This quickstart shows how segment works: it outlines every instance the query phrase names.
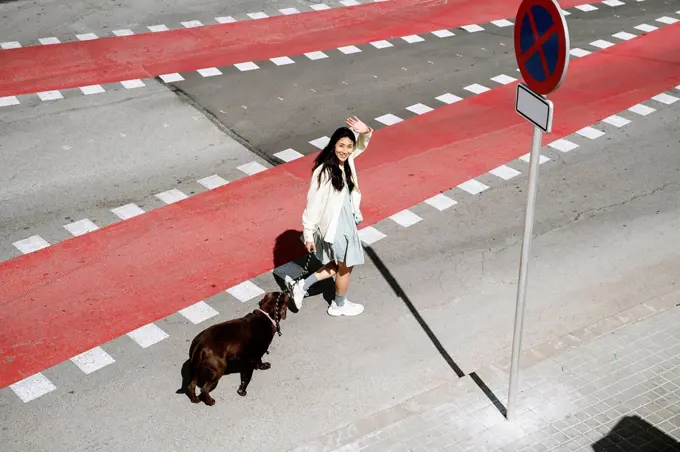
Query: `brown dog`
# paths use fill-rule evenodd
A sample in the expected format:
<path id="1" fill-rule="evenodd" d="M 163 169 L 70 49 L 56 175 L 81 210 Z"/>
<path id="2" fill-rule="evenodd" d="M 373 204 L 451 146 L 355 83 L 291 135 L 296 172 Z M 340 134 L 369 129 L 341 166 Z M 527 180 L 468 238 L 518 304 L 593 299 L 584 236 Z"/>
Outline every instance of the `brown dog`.
<path id="1" fill-rule="evenodd" d="M 246 390 L 255 369 L 264 370 L 271 368 L 270 362 L 262 362 L 262 355 L 266 354 L 276 332 L 276 302 L 281 292 L 266 293 L 259 304 L 259 308 L 243 317 L 223 322 L 209 327 L 197 335 L 191 343 L 188 360 L 183 367 L 183 378 L 182 387 L 176 393 L 186 393 L 193 403 L 198 403 L 200 399 L 196 395 L 195 391 L 197 384 L 201 389 L 200 397 L 210 407 L 216 402 L 210 395 L 210 391 L 214 390 L 220 378 L 227 373 L 239 370 L 241 375 L 241 383 L 237 391 L 239 395 L 246 396 Z M 288 294 L 282 293 L 279 300 L 279 319 L 285 319 L 290 298 Z"/>

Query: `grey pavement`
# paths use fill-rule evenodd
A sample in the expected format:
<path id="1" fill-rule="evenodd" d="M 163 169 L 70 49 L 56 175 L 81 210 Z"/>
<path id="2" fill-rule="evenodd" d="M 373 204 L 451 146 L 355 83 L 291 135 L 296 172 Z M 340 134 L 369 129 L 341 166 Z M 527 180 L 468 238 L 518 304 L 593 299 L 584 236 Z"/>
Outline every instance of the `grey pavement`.
<path id="1" fill-rule="evenodd" d="M 230 130 L 247 140 L 250 146 L 262 155 L 272 156 L 290 148 L 304 155 L 318 151 L 310 142 L 330 133 L 349 115 L 357 114 L 377 130 L 386 125 L 375 119 L 388 114 L 407 119 L 423 113 L 407 109 L 420 103 L 432 109 L 446 104 L 437 97 L 448 93 L 463 98 L 474 96 L 466 87 L 477 83 L 488 89 L 498 86 L 501 82 L 492 79 L 501 75 L 518 78 L 513 47 L 513 26 L 500 27 L 490 23 L 484 24 L 484 31 L 471 32 L 455 28 L 455 36 L 441 38 L 431 34 L 421 34 L 421 42 L 409 43 L 398 37 L 388 40 L 392 47 L 377 48 L 370 44 L 357 43 L 358 52 L 346 54 L 337 49 L 322 49 L 328 58 L 311 60 L 303 55 L 288 55 L 296 63 L 279 66 L 270 61 L 256 62 L 261 69 L 242 73 L 234 67 L 218 67 L 225 75 L 206 78 L 195 72 L 182 74 L 185 80 L 173 84 Z M 602 40 L 614 45 L 622 39 L 611 36 L 623 31 L 636 35 L 644 33 L 634 27 L 644 24 L 664 26 L 655 19 L 667 15 L 677 16 L 676 11 L 680 10 L 680 0 L 668 1 L 629 2 L 616 8 L 600 5 L 598 10 L 586 12 L 572 7 L 568 19 L 571 46 L 593 52 L 602 50 L 592 43 Z"/>
<path id="2" fill-rule="evenodd" d="M 491 187 L 475 197 L 457 188 L 444 193 L 459 202 L 442 212 L 424 203 L 410 209 L 423 219 L 406 228 L 387 218 L 374 226 L 387 236 L 367 248 L 368 265 L 356 269 L 348 297 L 366 304 L 368 310 L 358 318 L 337 319 L 327 316 L 325 296 L 308 297 L 299 313 L 289 315 L 270 350 L 271 370 L 256 373 L 246 398 L 236 396 L 237 376 L 224 377 L 213 394 L 218 403 L 213 407 L 190 404 L 186 397 L 175 394 L 191 338 L 208 325 L 253 311 L 256 298 L 243 304 L 226 292 L 204 301 L 219 314 L 195 325 L 178 313 L 156 322 L 169 336 L 144 350 L 125 336 L 100 345 L 116 361 L 86 376 L 69 360 L 42 372 L 57 389 L 25 404 L 7 387 L 0 392 L 0 410 L 3 414 L 3 451 L 103 451 L 192 450 L 219 447 L 231 450 L 288 450 L 441 386 L 451 387 L 475 371 L 501 401 L 500 387 L 483 370 L 509 357 L 528 163 L 518 159 L 507 164 L 522 173 L 507 181 L 488 173 L 477 178 Z M 530 275 L 524 346 L 541 354 L 524 360 L 531 365 L 577 336 L 585 338 L 613 324 L 622 325 L 663 308 L 662 297 L 675 292 L 680 265 L 675 244 L 680 240 L 677 135 L 680 103 L 646 101 L 657 110 L 645 117 L 625 110 L 619 114 L 632 122 L 622 128 L 603 123 L 593 125 L 606 134 L 595 140 L 575 135 L 567 138 L 580 146 L 568 153 L 545 148 L 549 161 L 541 165 L 537 219 Z M 265 291 L 278 288 L 270 273 L 250 281 Z M 499 419 L 488 408 L 488 423 Z"/>
<path id="3" fill-rule="evenodd" d="M 93 33 L 100 38 L 115 36 L 114 31 L 128 30 L 136 34 L 150 32 L 149 26 L 163 25 L 169 29 L 185 28 L 182 22 L 198 21 L 204 25 L 213 25 L 221 22 L 215 19 L 231 17 L 237 20 L 252 20 L 248 14 L 262 12 L 269 16 L 282 15 L 281 9 L 295 8 L 301 12 L 313 12 L 312 5 L 326 4 L 330 7 L 345 7 L 339 0 L 205 0 L 156 2 L 147 0 L 122 0 L 114 2 L 102 0 L 95 1 L 77 0 L 66 3 L 60 2 L 30 2 L 22 0 L 6 0 L 0 3 L 0 42 L 18 42 L 23 46 L 40 45 L 39 39 L 55 37 L 62 42 L 77 41 L 77 35 Z M 361 4 L 372 0 L 361 0 Z"/>
<path id="4" fill-rule="evenodd" d="M 554 354 L 521 369 L 521 389 L 514 410 L 515 418 L 509 421 L 506 416 L 509 370 L 506 362 L 488 366 L 459 380 L 422 393 L 388 409 L 376 413 L 294 448 L 290 452 L 332 451 L 341 452 L 404 452 L 464 451 L 487 452 L 592 451 L 599 452 L 680 451 L 680 307 L 680 292 L 675 292 L 641 305 L 632 322 L 623 326 L 612 318 L 613 331 L 599 331 L 600 336 L 589 340 L 574 334 L 571 345 L 562 345 Z"/>

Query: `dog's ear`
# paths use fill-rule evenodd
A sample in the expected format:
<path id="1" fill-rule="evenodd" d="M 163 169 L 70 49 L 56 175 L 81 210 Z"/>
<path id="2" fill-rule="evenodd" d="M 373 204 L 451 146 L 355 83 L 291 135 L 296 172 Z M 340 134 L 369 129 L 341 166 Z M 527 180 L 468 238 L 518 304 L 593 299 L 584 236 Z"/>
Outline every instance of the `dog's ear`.
<path id="1" fill-rule="evenodd" d="M 260 308 L 264 308 L 267 305 L 272 301 L 273 295 L 272 293 L 266 293 L 262 299 L 260 300 L 259 305 Z"/>

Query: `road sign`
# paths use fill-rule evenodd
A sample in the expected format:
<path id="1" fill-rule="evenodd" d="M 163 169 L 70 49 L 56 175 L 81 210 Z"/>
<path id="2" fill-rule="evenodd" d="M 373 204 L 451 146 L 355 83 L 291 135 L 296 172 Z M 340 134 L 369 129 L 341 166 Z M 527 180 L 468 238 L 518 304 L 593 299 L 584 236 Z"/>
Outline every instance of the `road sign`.
<path id="1" fill-rule="evenodd" d="M 551 93 L 558 88 L 566 75 L 569 59 L 570 42 L 567 24 L 561 9 L 556 0 L 524 0 L 519 7 L 514 28 L 514 42 L 516 59 L 521 75 L 530 89 L 536 93 L 544 95 Z"/>
<path id="2" fill-rule="evenodd" d="M 530 90 L 525 84 L 519 83 L 517 86 L 516 105 L 515 106 L 516 112 L 547 133 L 551 132 L 553 115 L 553 106 L 552 102 Z"/>
<path id="3" fill-rule="evenodd" d="M 518 10 L 515 26 L 514 40 L 517 63 L 526 84 L 518 83 L 515 110 L 521 115 L 534 124 L 534 129 L 531 152 L 523 239 L 521 251 L 510 372 L 508 399 L 506 414 L 507 420 L 514 420 L 518 388 L 521 347 L 524 317 L 528 269 L 534 219 L 537 181 L 543 132 L 550 132 L 552 127 L 553 105 L 544 96 L 556 90 L 565 78 L 569 57 L 569 33 L 562 11 L 556 0 L 523 0 Z"/>

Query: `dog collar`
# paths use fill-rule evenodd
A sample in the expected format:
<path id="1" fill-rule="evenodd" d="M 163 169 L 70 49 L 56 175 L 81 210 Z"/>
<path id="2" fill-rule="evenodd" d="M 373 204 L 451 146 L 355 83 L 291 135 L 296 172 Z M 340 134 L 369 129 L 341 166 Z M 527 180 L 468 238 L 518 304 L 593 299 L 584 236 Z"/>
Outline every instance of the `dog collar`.
<path id="1" fill-rule="evenodd" d="M 276 324 L 275 322 L 268 313 L 264 311 L 260 308 L 259 308 L 256 310 L 264 314 L 271 322 L 275 329 L 276 329 Z"/>

